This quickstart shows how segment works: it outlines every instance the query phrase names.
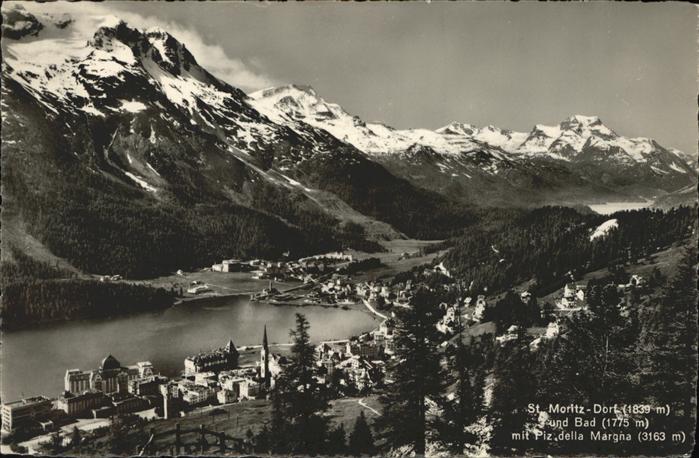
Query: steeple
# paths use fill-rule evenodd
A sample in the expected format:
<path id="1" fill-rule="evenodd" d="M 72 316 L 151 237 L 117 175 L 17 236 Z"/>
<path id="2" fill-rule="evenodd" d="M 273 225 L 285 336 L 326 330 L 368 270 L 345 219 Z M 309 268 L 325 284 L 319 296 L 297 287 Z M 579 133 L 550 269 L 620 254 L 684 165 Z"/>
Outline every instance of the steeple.
<path id="1" fill-rule="evenodd" d="M 263 386 L 266 388 L 270 388 L 269 356 L 270 358 L 269 352 L 268 341 L 266 329 L 266 324 L 263 331 L 263 340 L 262 347 L 260 353 L 260 375 L 263 382 Z"/>

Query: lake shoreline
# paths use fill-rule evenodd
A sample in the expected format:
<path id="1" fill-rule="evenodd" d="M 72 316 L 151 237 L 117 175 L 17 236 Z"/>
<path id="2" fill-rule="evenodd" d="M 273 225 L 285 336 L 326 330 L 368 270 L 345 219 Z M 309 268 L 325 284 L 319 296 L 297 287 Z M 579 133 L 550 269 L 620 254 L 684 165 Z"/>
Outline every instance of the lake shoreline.
<path id="1" fill-rule="evenodd" d="M 586 204 L 587 207 L 594 212 L 601 215 L 610 215 L 619 211 L 626 211 L 639 210 L 650 207 L 654 204 L 654 200 L 644 199 L 646 200 L 628 201 L 609 201 L 597 204 Z"/>
<path id="2" fill-rule="evenodd" d="M 290 330 L 294 328 L 296 313 L 303 313 L 311 325 L 310 331 L 311 341 L 318 342 L 345 339 L 374 329 L 380 322 L 361 308 L 351 307 L 346 310 L 340 308 L 305 305 L 289 306 L 250 301 L 249 296 L 238 294 L 232 296 L 198 297 L 161 311 L 104 319 L 57 322 L 15 332 L 3 332 L 2 349 L 3 354 L 2 391 L 3 399 L 12 399 L 41 394 L 57 397 L 62 390 L 65 371 L 74 368 L 89 370 L 99 366 L 101 360 L 110 353 L 126 366 L 141 361 L 150 361 L 158 373 L 176 375 L 182 371 L 184 357 L 221 347 L 230 339 L 240 348 L 244 361 L 257 359 L 259 350 L 254 348 L 262 343 L 263 331 L 266 327 L 269 341 L 276 352 L 286 353 Z"/>

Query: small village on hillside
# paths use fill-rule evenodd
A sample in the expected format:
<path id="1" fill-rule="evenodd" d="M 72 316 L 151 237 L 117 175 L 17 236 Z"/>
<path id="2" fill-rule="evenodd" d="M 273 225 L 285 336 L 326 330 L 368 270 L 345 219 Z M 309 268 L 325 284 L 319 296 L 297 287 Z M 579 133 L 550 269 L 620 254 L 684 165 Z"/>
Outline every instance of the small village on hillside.
<path id="1" fill-rule="evenodd" d="M 226 405 L 267 398 L 287 365 L 289 347 L 285 344 L 270 344 L 263 327 L 257 357 L 252 357 L 255 346 L 236 347 L 232 335 L 223 347 L 185 357 L 180 375 L 176 377 L 163 376 L 148 360 L 125 366 L 112 355 L 107 355 L 96 369 L 66 368 L 62 394 L 56 399 L 41 395 L 2 404 L 2 434 L 21 439 L 20 446 L 40 447 L 58 433 L 67 439 L 70 427 L 86 428 L 84 433 L 99 437 L 114 416 L 135 414 L 149 420 L 180 418 L 205 406 Z M 395 356 L 394 332 L 396 324 L 395 311 L 411 307 L 410 300 L 417 286 L 411 280 L 399 281 L 394 278 L 352 281 L 353 274 L 379 267 L 382 263 L 375 257 L 358 261 L 350 254 L 338 252 L 294 261 L 282 262 L 226 260 L 211 267 L 209 271 L 224 273 L 245 272 L 255 278 L 269 281 L 269 286 L 250 296 L 253 302 L 264 301 L 274 304 L 300 303 L 312 305 L 364 307 L 366 311 L 380 318 L 380 325 L 372 331 L 344 339 L 319 342 L 315 346 L 316 382 L 331 391 L 335 398 L 367 396 L 385 387 L 388 365 Z M 446 280 L 435 287 L 458 293 L 456 302 L 438 304 L 441 316 L 436 325 L 444 349 L 460 336 L 468 341 L 489 336 L 499 345 L 518 338 L 519 328 L 513 325 L 499 332 L 495 323 L 487 321 L 490 298 L 483 294 L 465 295 L 461 284 L 449 281 L 450 273 L 442 263 L 422 266 L 422 277 Z M 541 309 L 541 324 L 527 328 L 533 351 L 545 340 L 555 338 L 559 332 L 559 319 L 585 308 L 585 284 L 569 281 L 560 291 L 552 307 Z M 186 296 L 203 299 L 217 296 L 208 285 L 197 282 L 188 289 Z M 627 283 L 618 285 L 617 290 L 624 296 L 645 285 L 641 275 L 632 275 Z M 293 293 L 279 291 L 273 283 L 292 279 L 299 281 Z M 523 310 L 532 302 L 532 294 L 524 289 L 516 298 Z M 400 260 L 419 254 L 400 253 Z M 179 271 L 176 275 L 184 278 L 189 274 Z M 241 352 L 246 353 L 245 362 L 241 362 Z"/>
<path id="2" fill-rule="evenodd" d="M 688 3 L 583 2 L 568 9 L 529 2 L 345 2 L 137 1 L 7 0 L 2 2 L 0 280 L 0 455 L 76 457 L 223 456 L 440 458 L 689 456 L 696 447 L 698 322 L 699 159 L 696 138 L 697 9 Z"/>

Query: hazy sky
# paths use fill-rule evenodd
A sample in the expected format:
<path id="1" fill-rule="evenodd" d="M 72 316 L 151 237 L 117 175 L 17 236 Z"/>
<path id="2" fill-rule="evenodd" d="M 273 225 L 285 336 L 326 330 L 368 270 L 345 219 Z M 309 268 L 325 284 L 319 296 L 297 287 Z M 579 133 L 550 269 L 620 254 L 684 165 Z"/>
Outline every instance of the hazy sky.
<path id="1" fill-rule="evenodd" d="M 686 4 L 632 4 L 595 2 L 579 4 L 502 3 L 326 3 L 281 4 L 113 2 L 101 5 L 119 14 L 138 14 L 146 22 L 165 24 L 177 37 L 187 35 L 196 57 L 217 75 L 248 90 L 272 84 L 296 83 L 311 84 L 322 97 L 369 121 L 381 121 L 398 128 L 417 127 L 436 128 L 454 121 L 528 131 L 536 123 L 555 124 L 572 114 L 599 115 L 608 126 L 623 135 L 655 137 L 664 145 L 696 152 L 697 142 L 697 8 Z"/>

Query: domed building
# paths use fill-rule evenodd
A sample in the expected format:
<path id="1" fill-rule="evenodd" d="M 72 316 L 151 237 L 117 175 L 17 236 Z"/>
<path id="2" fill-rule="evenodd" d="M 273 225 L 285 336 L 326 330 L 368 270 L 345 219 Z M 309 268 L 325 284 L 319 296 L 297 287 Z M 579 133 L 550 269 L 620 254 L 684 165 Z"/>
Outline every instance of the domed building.
<path id="1" fill-rule="evenodd" d="M 135 365 L 124 367 L 111 353 L 102 360 L 98 369 L 87 371 L 82 371 L 79 369 L 71 369 L 66 372 L 64 383 L 64 387 L 65 391 L 75 394 L 80 394 L 89 391 L 98 391 L 106 394 L 110 394 L 119 392 L 123 393 L 128 391 L 129 382 L 133 380 L 144 378 L 153 375 L 152 364 L 149 362 L 140 362 Z"/>
<path id="2" fill-rule="evenodd" d="M 119 361 L 113 356 L 110 353 L 108 356 L 103 359 L 100 366 L 102 371 L 106 371 L 115 370 L 121 369 L 121 365 Z"/>
<path id="3" fill-rule="evenodd" d="M 99 370 L 92 371 L 91 378 L 91 386 L 93 390 L 100 391 L 105 393 L 124 392 L 128 390 L 129 373 L 127 368 L 122 368 L 121 364 L 115 357 L 110 354 L 102 360 Z"/>

